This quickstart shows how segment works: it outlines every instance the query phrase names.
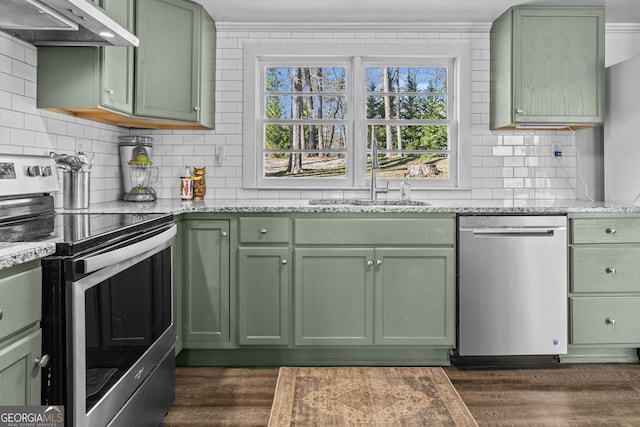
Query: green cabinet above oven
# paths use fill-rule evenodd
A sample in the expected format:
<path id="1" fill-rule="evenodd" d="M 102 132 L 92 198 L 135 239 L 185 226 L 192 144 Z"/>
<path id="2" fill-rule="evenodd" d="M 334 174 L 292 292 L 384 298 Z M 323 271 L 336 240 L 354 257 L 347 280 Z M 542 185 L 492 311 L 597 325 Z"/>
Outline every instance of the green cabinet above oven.
<path id="1" fill-rule="evenodd" d="M 135 32 L 140 40 L 140 47 L 86 47 L 42 46 L 38 48 L 37 107 L 124 127 L 160 129 L 210 129 L 214 128 L 216 31 L 214 22 L 202 6 L 187 0 L 101 0 L 102 7 L 117 22 Z"/>

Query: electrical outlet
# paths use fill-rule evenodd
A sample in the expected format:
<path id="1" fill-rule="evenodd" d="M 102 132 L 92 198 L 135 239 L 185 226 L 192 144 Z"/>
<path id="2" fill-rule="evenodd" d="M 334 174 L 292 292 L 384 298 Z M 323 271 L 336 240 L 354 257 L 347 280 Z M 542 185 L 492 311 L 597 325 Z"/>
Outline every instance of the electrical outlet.
<path id="1" fill-rule="evenodd" d="M 76 152 L 81 153 L 85 153 L 88 151 L 88 147 L 89 143 L 87 141 L 83 140 L 76 140 Z"/>
<path id="2" fill-rule="evenodd" d="M 554 157 L 562 157 L 563 154 L 562 151 L 561 147 L 557 144 L 555 144 L 553 148 L 553 153 Z"/>
<path id="3" fill-rule="evenodd" d="M 220 163 L 226 160 L 225 151 L 225 147 L 222 145 L 217 145 L 215 149 L 215 152 L 216 160 Z"/>

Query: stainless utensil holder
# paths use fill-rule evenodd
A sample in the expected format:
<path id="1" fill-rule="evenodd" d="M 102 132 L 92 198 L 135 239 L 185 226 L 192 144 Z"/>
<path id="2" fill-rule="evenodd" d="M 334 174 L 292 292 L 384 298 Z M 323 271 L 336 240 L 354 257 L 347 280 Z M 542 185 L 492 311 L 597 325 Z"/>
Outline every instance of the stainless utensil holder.
<path id="1" fill-rule="evenodd" d="M 89 207 L 90 199 L 90 172 L 75 171 L 77 172 L 63 172 L 63 205 L 64 209 L 84 209 Z"/>

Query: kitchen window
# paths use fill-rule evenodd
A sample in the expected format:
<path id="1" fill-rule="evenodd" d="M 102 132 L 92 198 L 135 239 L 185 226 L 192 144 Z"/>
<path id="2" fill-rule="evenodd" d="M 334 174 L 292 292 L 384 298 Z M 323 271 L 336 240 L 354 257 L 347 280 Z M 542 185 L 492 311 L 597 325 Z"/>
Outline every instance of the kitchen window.
<path id="1" fill-rule="evenodd" d="M 464 45 L 412 46 L 403 48 L 384 46 L 314 46 L 248 45 L 245 49 L 245 92 L 243 174 L 244 188 L 347 189 L 364 189 L 368 187 L 372 154 L 377 151 L 379 167 L 377 178 L 379 182 L 388 181 L 391 188 L 398 185 L 403 177 L 409 177 L 414 188 L 461 188 L 469 185 L 468 163 L 470 115 L 467 111 L 469 103 L 470 81 L 470 49 Z"/>

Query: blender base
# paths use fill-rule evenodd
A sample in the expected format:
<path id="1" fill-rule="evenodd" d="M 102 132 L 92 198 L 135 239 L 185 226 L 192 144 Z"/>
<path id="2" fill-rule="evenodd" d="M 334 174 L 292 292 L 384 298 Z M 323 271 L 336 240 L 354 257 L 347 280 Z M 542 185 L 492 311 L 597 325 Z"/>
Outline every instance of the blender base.
<path id="1" fill-rule="evenodd" d="M 158 200 L 155 192 L 152 188 L 146 187 L 148 188 L 134 188 L 129 192 L 124 194 L 123 201 L 132 202 L 146 202 Z"/>

